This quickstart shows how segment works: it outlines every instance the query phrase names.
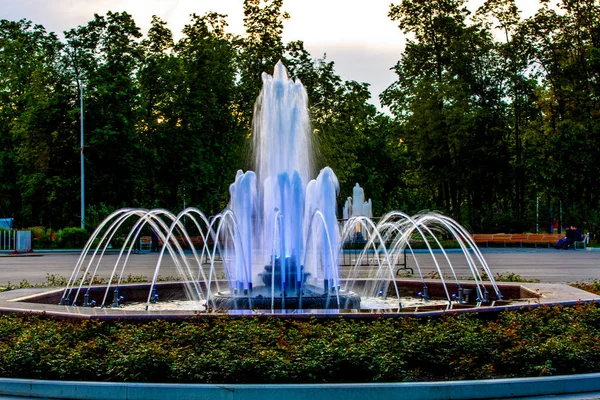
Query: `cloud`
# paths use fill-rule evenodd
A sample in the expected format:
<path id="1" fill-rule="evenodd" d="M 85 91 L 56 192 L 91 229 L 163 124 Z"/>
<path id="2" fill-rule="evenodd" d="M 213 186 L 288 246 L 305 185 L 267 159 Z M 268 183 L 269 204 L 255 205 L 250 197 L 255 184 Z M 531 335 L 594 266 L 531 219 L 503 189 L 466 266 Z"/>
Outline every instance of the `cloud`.
<path id="1" fill-rule="evenodd" d="M 235 30 L 240 31 L 242 24 L 243 9 L 241 0 L 229 0 L 225 1 L 213 0 L 194 1 L 194 0 L 97 0 L 92 1 L 72 0 L 0 0 L 0 18 L 11 20 L 29 19 L 36 24 L 41 24 L 48 30 L 60 34 L 66 30 L 85 24 L 93 19 L 94 14 L 105 15 L 108 11 L 119 12 L 125 11 L 132 15 L 137 24 L 145 34 L 151 23 L 152 15 L 156 15 L 167 21 L 174 34 L 175 39 L 179 39 L 181 30 L 190 20 L 190 14 L 196 13 L 201 15 L 209 11 L 213 11 L 232 15 L 234 22 L 231 27 Z"/>
<path id="2" fill-rule="evenodd" d="M 105 14 L 106 11 L 113 9 L 118 12 L 122 9 L 116 7 L 122 2 L 116 0 L 99 0 L 95 1 L 59 0 L 50 1 L 22 0 L 18 2 L 7 0 L 0 0 L 0 18 L 15 20 L 25 19 L 30 20 L 34 23 L 43 25 L 48 31 L 52 31 L 59 34 L 66 30 L 73 28 L 79 25 L 84 25 L 93 18 L 94 13 Z"/>
<path id="3" fill-rule="evenodd" d="M 381 92 L 396 81 L 397 75 L 390 69 L 399 61 L 401 54 L 401 45 L 395 47 L 391 46 L 369 47 L 357 45 L 345 45 L 333 46 L 313 45 L 307 44 L 305 48 L 316 58 L 321 58 L 324 53 L 326 53 L 327 59 L 335 62 L 335 71 L 344 80 L 351 80 L 369 83 L 371 94 L 371 103 L 381 109 L 378 97 Z"/>

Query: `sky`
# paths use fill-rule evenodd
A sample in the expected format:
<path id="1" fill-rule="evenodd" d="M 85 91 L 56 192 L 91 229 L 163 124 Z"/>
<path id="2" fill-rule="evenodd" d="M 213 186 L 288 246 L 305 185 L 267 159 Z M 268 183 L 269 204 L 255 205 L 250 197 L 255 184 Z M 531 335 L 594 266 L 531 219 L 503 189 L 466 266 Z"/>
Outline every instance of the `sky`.
<path id="1" fill-rule="evenodd" d="M 326 55 L 327 59 L 335 62 L 335 71 L 343 79 L 369 83 L 372 95 L 371 102 L 379 107 L 378 95 L 397 78 L 391 69 L 399 59 L 404 45 L 404 38 L 397 25 L 387 17 L 391 2 L 397 4 L 401 0 L 284 0 L 283 9 L 292 17 L 284 23 L 283 41 L 304 40 L 305 47 L 315 59 Z M 143 33 L 147 32 L 153 15 L 157 15 L 167 22 L 174 35 L 175 40 L 181 38 L 181 31 L 192 13 L 202 15 L 210 10 L 228 15 L 229 32 L 243 35 L 243 0 L 0 0 L 0 19 L 17 20 L 24 18 L 60 35 L 63 31 L 85 24 L 92 19 L 94 13 L 104 15 L 108 11 L 126 11 L 131 14 Z M 524 18 L 532 15 L 538 7 L 538 0 L 516 0 Z M 468 6 L 473 12 L 484 0 L 468 0 Z"/>

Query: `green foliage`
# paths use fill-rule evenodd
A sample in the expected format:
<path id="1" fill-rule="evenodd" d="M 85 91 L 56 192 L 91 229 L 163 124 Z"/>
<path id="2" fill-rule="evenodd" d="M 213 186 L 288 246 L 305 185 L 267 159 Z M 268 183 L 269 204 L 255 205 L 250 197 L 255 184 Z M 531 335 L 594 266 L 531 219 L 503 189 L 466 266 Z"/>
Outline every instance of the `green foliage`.
<path id="1" fill-rule="evenodd" d="M 520 276 L 520 275 L 513 272 L 506 272 L 502 273 L 497 273 L 495 279 L 495 281 L 500 282 L 513 282 L 534 283 L 538 283 L 541 281 L 538 279 L 527 279 Z"/>
<path id="2" fill-rule="evenodd" d="M 470 19 L 463 0 L 441 0 L 431 1 L 407 0 L 391 6 L 389 15 L 409 37 L 403 56 L 396 66 L 398 80 L 383 93 L 381 98 L 402 126 L 402 137 L 415 158 L 408 166 L 413 181 L 419 181 L 418 195 L 425 198 L 430 206 L 452 215 L 478 231 L 501 231 L 522 232 L 534 226 L 537 198 L 541 201 L 540 211 L 562 208 L 564 216 L 575 223 L 596 226 L 598 202 L 595 163 L 597 156 L 595 114 L 598 110 L 594 55 L 599 44 L 593 32 L 600 18 L 600 7 L 592 1 L 558 3 L 561 10 L 557 12 L 546 2 L 534 17 L 522 21 L 514 0 L 487 0 Z M 501 40 L 494 39 L 494 32 L 501 32 Z"/>
<path id="3" fill-rule="evenodd" d="M 63 212 L 74 204 L 73 187 L 76 175 L 75 153 L 73 149 L 75 138 L 69 128 L 73 115 L 70 103 L 73 98 L 70 92 L 69 83 L 63 72 L 62 54 L 63 46 L 54 33 L 47 33 L 43 27 L 24 20 L 14 22 L 0 19 L 0 73 L 3 77 L 0 86 L 0 172 L 3 177 L 0 187 L 0 208 L 6 216 L 15 216 L 17 221 L 27 220 L 30 225 L 42 224 L 54 215 L 57 225 L 68 224 L 73 220 Z"/>
<path id="4" fill-rule="evenodd" d="M 44 282 L 36 284 L 31 284 L 26 279 L 17 284 L 13 284 L 9 282 L 4 286 L 0 286 L 0 292 L 18 289 L 31 288 L 55 288 L 59 287 L 63 288 L 67 286 L 68 278 L 63 276 L 48 273 Z M 151 282 L 151 278 L 141 275 L 135 275 L 129 274 L 121 279 L 122 284 L 141 283 Z M 108 282 L 108 278 L 99 276 L 95 276 L 91 279 L 91 283 L 95 285 L 106 285 Z M 166 276 L 159 276 L 157 278 L 157 282 L 166 282 L 179 281 L 180 277 Z M 83 282 L 84 286 L 90 284 L 90 277 L 88 276 Z"/>
<path id="5" fill-rule="evenodd" d="M 238 52 L 237 63 L 240 82 L 237 91 L 238 116 L 244 128 L 250 131 L 254 104 L 262 86 L 262 72 L 272 73 L 274 66 L 278 61 L 283 59 L 285 49 L 282 38 L 283 28 L 283 21 L 290 18 L 289 13 L 282 11 L 283 0 L 244 0 L 243 4 L 244 14 L 244 25 L 247 35 L 242 39 L 237 37 Z"/>
<path id="6" fill-rule="evenodd" d="M 495 282 L 509 282 L 532 283 L 539 283 L 541 280 L 534 278 L 530 279 L 524 278 L 520 275 L 513 272 L 508 271 L 506 272 L 498 272 L 494 278 Z M 489 280 L 489 277 L 485 270 L 481 269 L 479 273 L 482 280 Z M 471 276 L 469 279 L 473 279 Z"/>
<path id="7" fill-rule="evenodd" d="M 580 305 L 573 307 L 541 307 L 529 310 L 504 312 L 495 318 L 480 319 L 475 315 L 457 315 L 425 320 L 411 318 L 362 320 L 289 320 L 262 318 L 233 319 L 225 317 L 176 323 L 160 320 L 147 323 L 56 320 L 39 317 L 11 315 L 0 316 L 0 376 L 37 379 L 217 383 L 390 382 L 537 376 L 595 372 L 600 370 L 597 353 L 600 348 L 600 310 L 594 305 Z"/>
<path id="8" fill-rule="evenodd" d="M 84 229 L 73 227 L 68 227 L 57 231 L 44 227 L 38 226 L 28 228 L 32 233 L 32 245 L 34 249 L 74 249 L 83 248 L 89 237 L 89 233 Z"/>
<path id="9" fill-rule="evenodd" d="M 31 231 L 32 241 L 32 246 L 34 249 L 38 249 L 57 248 L 57 236 L 56 232 L 49 228 L 38 226 L 27 228 Z"/>
<path id="10" fill-rule="evenodd" d="M 481 218 L 495 201 L 495 193 L 501 192 L 506 181 L 505 174 L 510 168 L 506 142 L 502 139 L 507 126 L 501 81 L 494 75 L 500 66 L 494 50 L 491 32 L 476 25 L 468 25 L 463 1 L 441 0 L 432 2 L 406 1 L 391 7 L 390 17 L 398 22 L 400 29 L 415 36 L 408 42 L 402 60 L 395 66 L 399 79 L 381 95 L 383 99 L 403 126 L 403 137 L 409 150 L 416 153 L 416 163 L 412 165 L 416 179 L 421 183 L 421 195 L 432 196 L 430 208 L 438 208 L 481 229 Z M 480 163 L 486 159 L 493 159 L 494 163 Z"/>
<path id="11" fill-rule="evenodd" d="M 253 105 L 261 87 L 261 73 L 272 72 L 276 62 L 283 59 L 292 77 L 301 79 L 307 90 L 317 152 L 315 167 L 332 166 L 339 179 L 343 200 L 358 181 L 372 199 L 375 215 L 398 208 L 411 214 L 428 208 L 449 214 L 476 232 L 520 232 L 532 230 L 537 221 L 543 227 L 562 208 L 563 220 L 593 232 L 600 227 L 600 129 L 596 121 L 600 111 L 600 51 L 597 29 L 600 19 L 600 8 L 594 0 L 560 1 L 557 10 L 545 1 L 534 16 L 522 20 L 514 0 L 486 0 L 478 10 L 467 10 L 465 0 L 404 0 L 390 6 L 389 16 L 409 38 L 395 68 L 399 79 L 379 96 L 392 115 L 379 112 L 369 101 L 369 84 L 343 80 L 335 71 L 334 62 L 309 54 L 301 40 L 283 42 L 284 22 L 290 18 L 282 0 L 247 0 L 243 1 L 245 36 L 228 34 L 226 16 L 215 13 L 192 15 L 177 43 L 165 21 L 153 16 L 146 39 L 130 14 L 118 12 L 96 15 L 85 25 L 66 31 L 64 40 L 29 21 L 0 21 L 0 184 L 0 212 L 15 218 L 16 226 L 45 226 L 58 229 L 79 224 L 80 90 L 85 104 L 86 227 L 94 227 L 113 210 L 126 206 L 179 210 L 184 203 L 214 215 L 228 204 L 228 187 L 238 169 L 251 169 L 248 149 L 252 133 Z M 56 243 L 51 232 L 42 232 L 35 245 L 48 246 Z"/>
<path id="12" fill-rule="evenodd" d="M 83 248 L 88 240 L 90 235 L 85 229 L 71 227 L 59 230 L 57 234 L 58 238 L 58 245 L 62 248 L 72 249 L 75 248 Z"/>
<path id="13" fill-rule="evenodd" d="M 579 281 L 571 284 L 569 285 L 589 292 L 599 295 L 600 295 L 600 280 L 598 279 L 590 279 L 590 280 L 583 282 Z"/>
<path id="14" fill-rule="evenodd" d="M 0 292 L 18 289 L 29 288 L 44 288 L 65 287 L 67 284 L 67 278 L 55 274 L 51 274 L 47 273 L 45 281 L 39 284 L 30 284 L 27 280 L 23 280 L 18 284 L 13 284 L 9 282 L 4 286 L 0 286 Z"/>

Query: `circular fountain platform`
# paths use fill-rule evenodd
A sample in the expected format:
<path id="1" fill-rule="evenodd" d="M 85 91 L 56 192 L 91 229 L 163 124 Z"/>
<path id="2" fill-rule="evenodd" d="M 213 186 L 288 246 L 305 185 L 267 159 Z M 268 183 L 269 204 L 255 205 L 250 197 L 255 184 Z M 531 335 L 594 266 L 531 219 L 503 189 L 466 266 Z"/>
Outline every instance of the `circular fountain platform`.
<path id="1" fill-rule="evenodd" d="M 212 318 L 224 314 L 232 317 L 263 316 L 306 318 L 338 318 L 363 319 L 400 316 L 429 317 L 457 313 L 498 313 L 508 309 L 530 308 L 550 304 L 570 305 L 582 302 L 599 301 L 600 297 L 567 285 L 555 284 L 499 284 L 505 301 L 494 300 L 488 303 L 454 304 L 427 302 L 417 299 L 411 305 L 400 308 L 376 309 L 271 309 L 270 306 L 260 309 L 218 311 L 200 306 L 196 309 L 161 309 L 160 304 L 185 299 L 184 282 L 163 282 L 156 285 L 161 300 L 156 304 L 150 304 L 149 310 L 131 309 L 124 307 L 83 307 L 81 298 L 75 306 L 58 305 L 65 289 L 21 289 L 0 293 L 0 313 L 13 313 L 36 314 L 64 318 L 114 320 L 120 319 L 141 320 L 167 319 L 172 320 L 185 320 L 193 318 Z M 124 297 L 123 305 L 146 302 L 148 297 L 149 284 L 121 285 L 120 290 Z M 408 305 L 407 298 L 415 295 L 418 288 L 421 283 L 413 280 L 396 281 L 407 291 L 402 293 L 402 303 Z M 107 287 L 95 286 L 90 291 L 90 300 L 95 299 L 99 304 Z M 426 281 L 433 299 L 438 286 L 441 291 L 441 283 L 434 281 Z M 473 282 L 460 282 L 465 288 Z"/>

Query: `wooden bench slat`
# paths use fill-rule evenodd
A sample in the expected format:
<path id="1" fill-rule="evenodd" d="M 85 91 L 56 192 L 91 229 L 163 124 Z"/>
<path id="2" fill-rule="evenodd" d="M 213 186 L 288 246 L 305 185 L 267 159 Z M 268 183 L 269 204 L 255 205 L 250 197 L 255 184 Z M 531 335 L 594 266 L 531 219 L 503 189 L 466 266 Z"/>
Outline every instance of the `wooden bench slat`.
<path id="1" fill-rule="evenodd" d="M 514 234 L 512 235 L 511 236 L 511 240 L 524 240 L 528 239 L 529 235 L 527 234 Z"/>

